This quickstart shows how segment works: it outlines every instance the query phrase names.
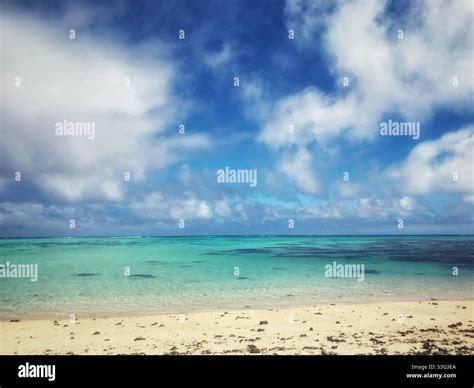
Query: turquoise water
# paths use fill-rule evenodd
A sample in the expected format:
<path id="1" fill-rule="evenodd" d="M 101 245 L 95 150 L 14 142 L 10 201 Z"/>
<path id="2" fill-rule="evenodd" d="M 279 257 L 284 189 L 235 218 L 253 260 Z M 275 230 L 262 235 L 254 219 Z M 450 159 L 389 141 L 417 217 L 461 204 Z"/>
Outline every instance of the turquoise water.
<path id="1" fill-rule="evenodd" d="M 35 283 L 27 279 L 0 278 L 0 318 L 67 316 L 74 313 L 77 317 L 166 312 L 185 312 L 218 308 L 272 307 L 341 302 L 365 303 L 372 300 L 473 298 L 474 272 L 474 236 L 423 236 L 323 237 L 319 236 L 289 237 L 274 236 L 254 237 L 174 237 L 7 239 L 0 240 L 0 263 L 38 264 L 39 277 Z M 360 282 L 353 278 L 325 278 L 325 265 L 335 261 L 339 264 L 365 264 L 365 280 Z M 459 267 L 459 276 L 452 276 L 453 265 Z M 126 277 L 126 266 L 131 271 Z"/>

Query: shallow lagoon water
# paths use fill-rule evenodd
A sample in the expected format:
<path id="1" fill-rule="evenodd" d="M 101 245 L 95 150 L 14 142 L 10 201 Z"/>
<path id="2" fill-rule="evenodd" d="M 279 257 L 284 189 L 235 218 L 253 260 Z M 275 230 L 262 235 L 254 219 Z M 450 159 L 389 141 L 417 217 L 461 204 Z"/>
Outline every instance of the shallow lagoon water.
<path id="1" fill-rule="evenodd" d="M 123 238 L 114 237 L 78 238 L 0 239 L 0 263 L 38 264 L 39 280 L 0 278 L 0 318 L 66 316 L 73 314 L 77 317 L 140 314 L 164 312 L 187 312 L 219 308 L 276 307 L 348 302 L 363 303 L 380 300 L 472 299 L 474 274 L 474 236 L 254 236 L 211 236 L 207 237 L 157 237 Z M 353 278 L 325 278 L 325 266 L 334 262 L 338 264 L 363 264 L 365 269 L 364 282 Z M 453 276 L 453 267 L 459 267 L 458 276 Z"/>

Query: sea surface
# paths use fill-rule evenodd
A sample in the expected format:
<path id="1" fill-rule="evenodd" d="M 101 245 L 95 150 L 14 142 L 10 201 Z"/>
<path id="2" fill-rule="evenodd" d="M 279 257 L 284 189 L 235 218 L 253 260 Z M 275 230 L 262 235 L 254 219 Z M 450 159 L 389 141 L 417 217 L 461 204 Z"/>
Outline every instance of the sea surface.
<path id="1" fill-rule="evenodd" d="M 25 318 L 68 317 L 72 314 L 77 317 L 147 314 L 166 312 L 182 313 L 220 308 L 271 308 L 338 303 L 363 303 L 388 300 L 474 299 L 474 236 L 211 236 L 201 237 L 131 237 L 0 239 L 0 264 L 38 264 L 38 281 L 32 282 L 28 279 L 0 278 L 0 319 Z M 364 282 L 354 278 L 326 278 L 325 265 L 334 263 L 341 264 L 363 264 L 365 269 Z M 453 267 L 458 267 L 458 275 L 453 277 Z"/>

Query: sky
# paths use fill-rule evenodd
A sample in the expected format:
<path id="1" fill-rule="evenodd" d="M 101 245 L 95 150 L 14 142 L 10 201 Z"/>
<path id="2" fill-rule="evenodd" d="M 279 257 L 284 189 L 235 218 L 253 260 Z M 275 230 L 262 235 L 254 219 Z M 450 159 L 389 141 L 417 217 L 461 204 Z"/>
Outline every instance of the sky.
<path id="1" fill-rule="evenodd" d="M 474 196 L 474 83 L 473 6 L 471 1 L 305 1 L 301 0 L 103 1 L 4 1 L 0 2 L 1 42 L 0 237 L 73 236 L 377 234 L 473 234 Z"/>

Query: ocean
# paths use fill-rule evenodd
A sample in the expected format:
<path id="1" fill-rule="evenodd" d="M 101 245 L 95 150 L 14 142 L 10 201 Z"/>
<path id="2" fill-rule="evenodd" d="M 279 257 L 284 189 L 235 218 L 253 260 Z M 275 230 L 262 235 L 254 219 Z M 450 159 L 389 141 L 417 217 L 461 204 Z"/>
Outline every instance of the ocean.
<path id="1" fill-rule="evenodd" d="M 387 300 L 473 299 L 474 277 L 474 236 L 206 236 L 202 237 L 109 237 L 0 239 L 0 264 L 37 264 L 38 279 L 0 277 L 0 319 L 16 318 L 79 317 L 150 314 L 163 312 L 184 313 L 203 310 L 242 308 L 271 308 L 338 303 L 364 303 Z M 327 277 L 327 266 L 341 265 L 363 265 L 364 275 L 363 280 L 353 277 Z"/>

